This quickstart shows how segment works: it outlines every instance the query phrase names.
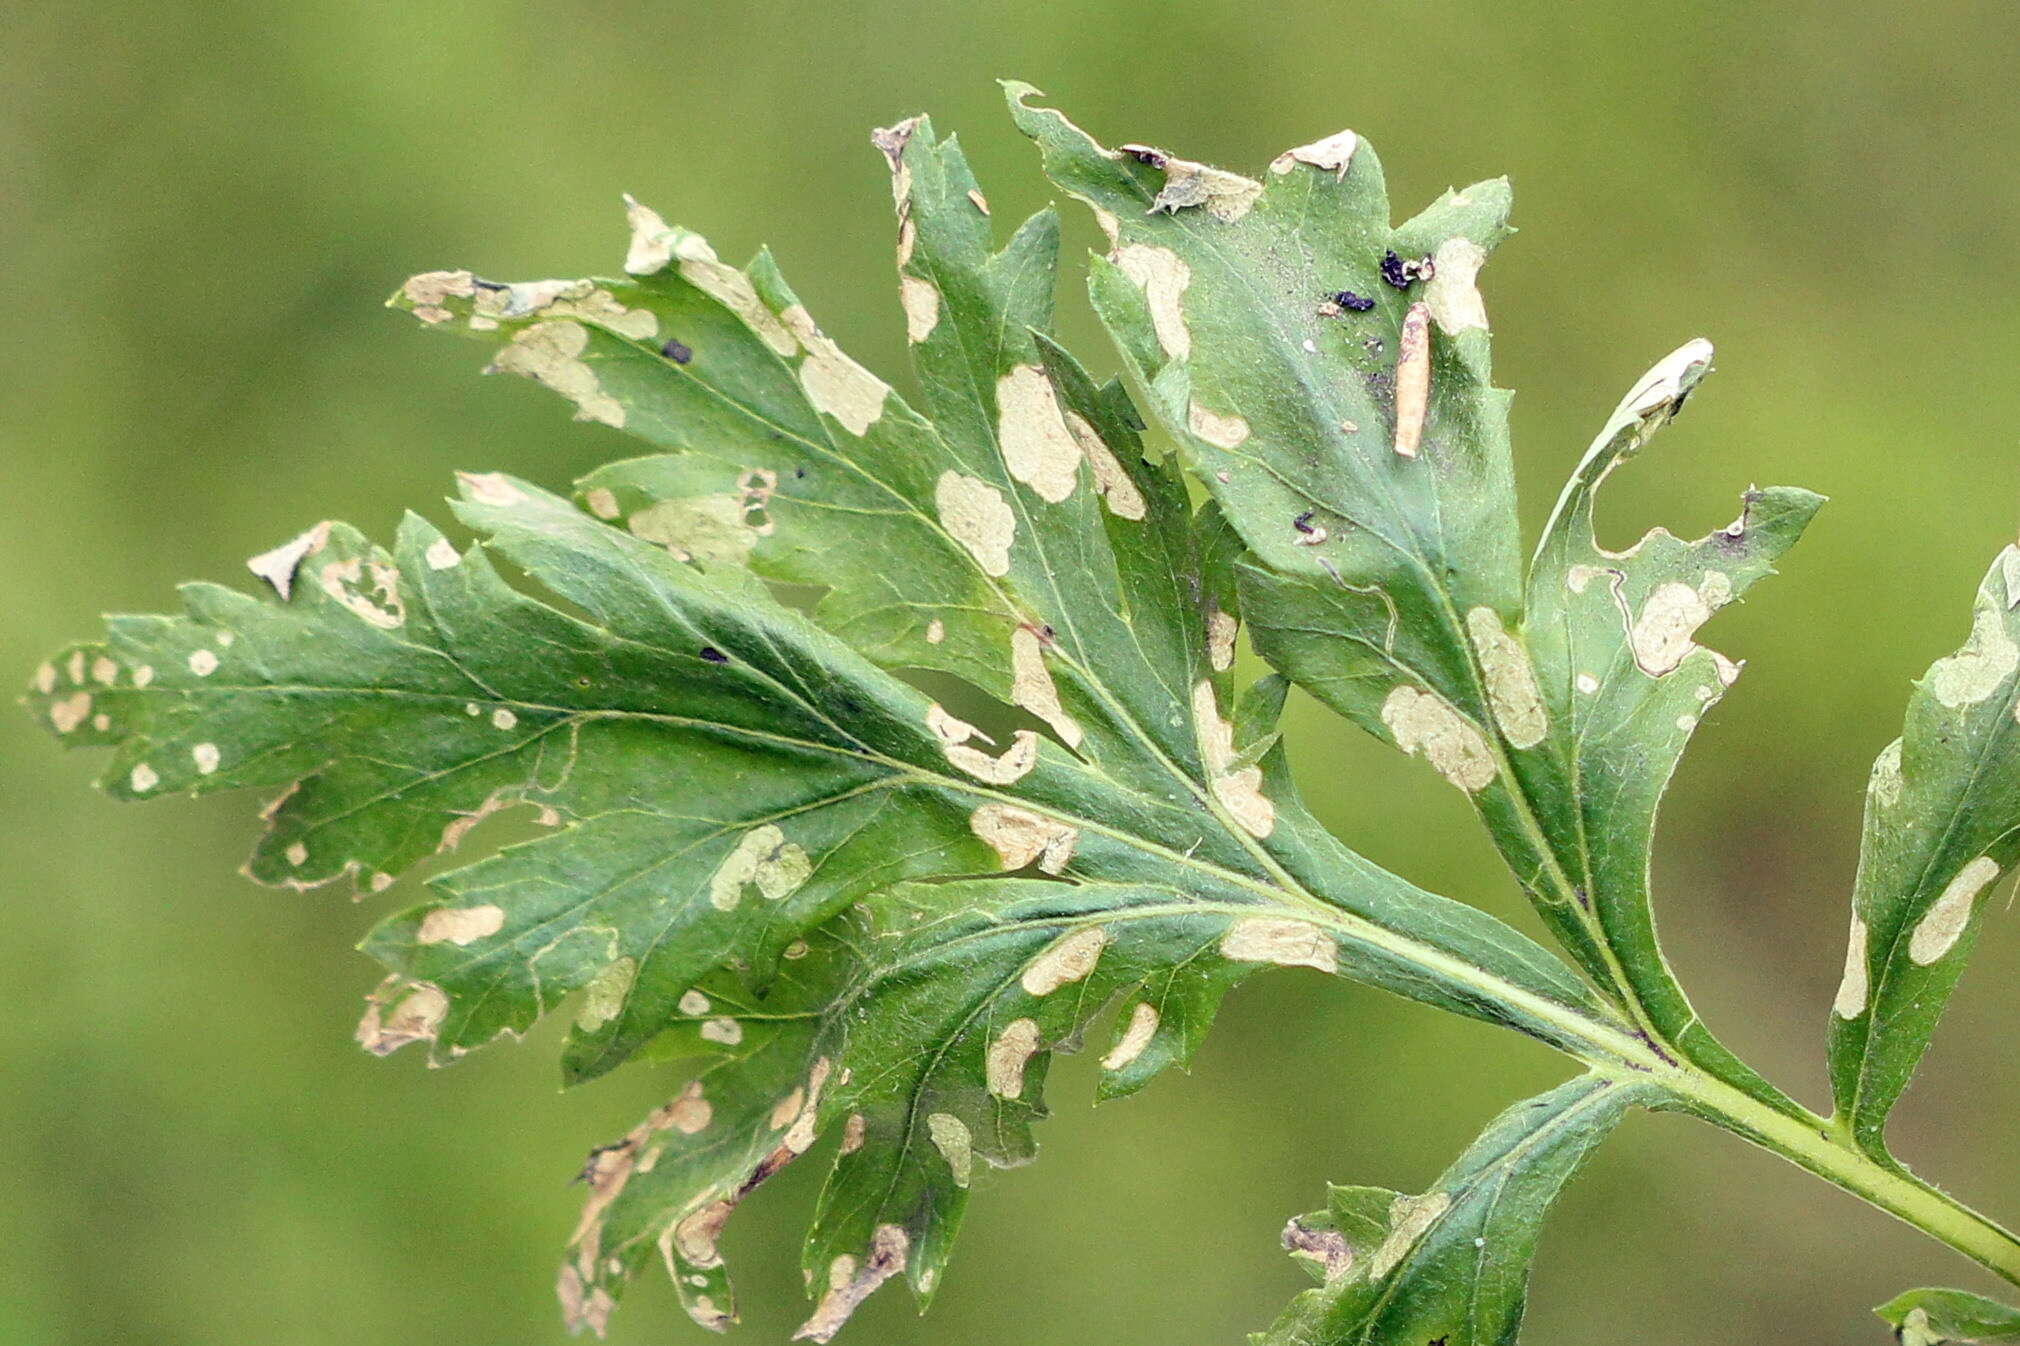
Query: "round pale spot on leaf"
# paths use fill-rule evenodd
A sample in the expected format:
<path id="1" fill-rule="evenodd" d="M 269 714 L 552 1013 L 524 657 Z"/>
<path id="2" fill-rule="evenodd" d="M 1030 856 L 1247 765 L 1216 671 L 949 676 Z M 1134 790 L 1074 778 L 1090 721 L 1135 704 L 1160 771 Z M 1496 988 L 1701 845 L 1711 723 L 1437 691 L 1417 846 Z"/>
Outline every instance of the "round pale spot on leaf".
<path id="1" fill-rule="evenodd" d="M 47 711 L 52 727 L 60 734 L 70 734 L 90 716 L 93 703 L 92 693 L 79 691 L 67 697 L 54 700 L 50 703 Z"/>
<path id="2" fill-rule="evenodd" d="M 718 1017 L 705 1021 L 700 1028 L 700 1036 L 706 1040 L 724 1045 L 737 1045 L 742 1041 L 744 1034 L 743 1026 L 737 1019 L 726 1017 Z"/>

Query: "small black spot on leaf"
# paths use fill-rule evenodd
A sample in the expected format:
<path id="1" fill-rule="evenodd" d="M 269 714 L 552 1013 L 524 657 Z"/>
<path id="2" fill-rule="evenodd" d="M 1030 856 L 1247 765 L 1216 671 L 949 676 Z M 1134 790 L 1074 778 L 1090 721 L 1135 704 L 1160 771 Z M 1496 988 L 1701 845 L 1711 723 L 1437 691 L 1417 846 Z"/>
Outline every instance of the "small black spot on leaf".
<path id="1" fill-rule="evenodd" d="M 723 664 L 728 662 L 728 656 L 713 646 L 703 646 L 699 652 L 699 656 L 705 661 L 716 664 Z"/>
<path id="2" fill-rule="evenodd" d="M 692 358 L 693 353 L 691 348 L 677 339 L 668 339 L 661 348 L 661 352 L 664 357 L 671 360 L 677 364 L 686 365 Z"/>

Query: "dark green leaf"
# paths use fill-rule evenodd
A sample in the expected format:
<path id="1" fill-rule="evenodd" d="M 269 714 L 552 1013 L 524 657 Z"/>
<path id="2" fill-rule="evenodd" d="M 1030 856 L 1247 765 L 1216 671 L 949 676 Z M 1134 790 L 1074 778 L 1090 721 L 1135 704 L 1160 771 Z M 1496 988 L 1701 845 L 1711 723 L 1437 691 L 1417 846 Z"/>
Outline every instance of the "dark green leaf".
<path id="1" fill-rule="evenodd" d="M 1416 1346 L 1431 1341 L 1453 1346 L 1506 1346 L 1516 1340 L 1525 1307 L 1530 1266 L 1542 1222 L 1560 1190 L 1628 1109 L 1652 1095 L 1642 1086 L 1588 1075 L 1503 1112 L 1428 1192 L 1410 1197 L 1375 1188 L 1334 1188 L 1328 1210 L 1293 1220 L 1283 1234 L 1287 1249 L 1309 1261 L 1323 1285 L 1298 1296 L 1272 1328 L 1251 1338 L 1255 1346 Z"/>
<path id="2" fill-rule="evenodd" d="M 1627 554 L 1604 552 L 1590 534 L 1592 497 L 1602 477 L 1672 415 L 1710 360 L 1708 343 L 1694 343 L 1651 374 L 1622 404 L 1573 478 L 1526 582 L 1518 554 L 1505 392 L 1491 386 L 1489 329 L 1476 275 L 1508 230 L 1509 186 L 1499 179 L 1446 195 L 1415 218 L 1392 228 L 1380 162 L 1351 131 L 1280 155 L 1257 182 L 1138 145 L 1110 151 L 1017 84 L 1008 86 L 1013 116 L 1039 146 L 1049 177 L 1093 208 L 1113 247 L 1092 265 L 1091 294 L 1126 363 L 1247 552 L 1238 562 L 1241 613 L 1262 656 L 1334 709 L 1431 764 L 1471 799 L 1550 930 L 1651 1038 L 1790 1110 L 1795 1109 L 1707 1036 L 1660 955 L 1649 907 L 1646 875 L 1655 807 L 1687 737 L 1738 667 L 1692 642 L 1695 626 L 1735 597 L 1793 542 L 1821 499 L 1789 488 L 1751 492 L 1740 522 L 1692 545 L 1657 530 Z"/>
<path id="3" fill-rule="evenodd" d="M 1879 755 L 1869 786 L 1846 972 L 1831 1015 L 1830 1061 L 1839 1120 L 1868 1152 L 1883 1158 L 1885 1122 L 1925 1051 L 1977 937 L 1977 913 L 1992 888 L 2020 856 L 2020 708 L 2020 611 L 2020 550 L 2009 546 L 1996 558 L 1976 593 L 1970 638 L 1957 652 L 1935 662 L 1910 695 L 1904 734 Z"/>
<path id="4" fill-rule="evenodd" d="M 1698 628 L 1772 570 L 1772 563 L 1796 542 L 1824 499 L 1798 488 L 1749 488 L 1733 523 L 1688 543 L 1656 527 L 1623 552 L 1599 544 L 1594 519 L 1597 495 L 1605 479 L 1674 417 L 1710 368 L 1710 343 L 1694 340 L 1658 364 L 1623 398 L 1564 489 L 1538 547 L 1529 578 L 1527 641 L 1552 726 L 1553 755 L 1525 761 L 1526 791 L 1558 838 L 1554 844 L 1619 960 L 1621 972 L 1662 1036 L 1699 1063 L 1764 1093 L 1768 1088 L 1710 1038 L 1679 989 L 1657 946 L 1649 889 L 1649 865 L 1659 801 L 1695 729 L 1739 675 L 1742 665 L 1695 641 Z"/>
<path id="5" fill-rule="evenodd" d="M 1028 1160 L 1046 1061 L 1116 1007 L 1101 1091 L 1124 1094 L 1191 1054 L 1225 989 L 1265 964 L 1334 971 L 1591 1056 L 1644 1052 L 1559 960 L 1484 913 L 1419 890 L 1342 847 L 1301 808 L 1274 732 L 1284 685 L 1234 681 L 1234 533 L 1191 510 L 1177 471 L 1142 459 L 1136 413 L 1118 386 L 1099 387 L 1048 337 L 1056 227 L 1041 214 L 993 254 L 986 208 L 956 149 L 919 120 L 878 134 L 898 189 L 901 278 L 924 415 L 823 336 L 765 255 L 743 271 L 636 203 L 627 278 L 500 284 L 457 270 L 416 276 L 394 301 L 431 325 L 492 344 L 494 369 L 529 377 L 667 453 L 608 468 L 580 484 L 580 507 L 498 474 L 465 477 L 457 515 L 483 542 L 464 551 L 414 517 L 388 553 L 331 524 L 253 561 L 270 596 L 191 585 L 182 617 L 114 618 L 106 643 L 72 650 L 39 674 L 33 707 L 70 741 L 114 748 L 108 786 L 122 798 L 248 786 L 280 790 L 250 873 L 302 888 L 344 877 L 374 892 L 503 808 L 524 803 L 556 831 L 435 879 L 429 901 L 383 920 L 365 946 L 390 969 L 359 1030 L 372 1051 L 420 1041 L 438 1062 L 526 1028 L 573 996 L 566 1076 L 585 1080 L 642 1053 L 699 1069 L 666 1106 L 589 1161 L 589 1199 L 560 1286 L 570 1324 L 600 1328 L 628 1278 L 660 1248 L 694 1318 L 717 1327 L 734 1313 L 715 1240 L 742 1195 L 827 1134 L 840 1143 L 806 1256 L 820 1304 L 802 1334 L 823 1340 L 879 1285 L 901 1273 L 924 1296 L 939 1278 L 976 1166 Z M 978 702 L 1004 741 L 990 742 L 934 696 Z M 546 598 L 510 584 L 489 557 L 502 557 Z"/>
<path id="6" fill-rule="evenodd" d="M 1944 1346 L 1948 1344 L 1992 1343 L 2020 1341 L 2020 1310 L 1962 1291 L 1926 1288 L 1908 1291 L 1874 1311 L 1894 1328 L 1902 1346 Z"/>

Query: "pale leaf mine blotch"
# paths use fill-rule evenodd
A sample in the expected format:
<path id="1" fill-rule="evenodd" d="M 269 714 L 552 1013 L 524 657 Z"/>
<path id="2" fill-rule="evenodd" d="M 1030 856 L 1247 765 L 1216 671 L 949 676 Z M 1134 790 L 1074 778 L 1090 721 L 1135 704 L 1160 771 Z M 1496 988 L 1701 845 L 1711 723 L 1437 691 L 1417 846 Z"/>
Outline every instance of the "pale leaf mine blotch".
<path id="1" fill-rule="evenodd" d="M 907 275 L 900 279 L 900 298 L 906 321 L 908 342 L 916 345 L 926 340 L 937 327 L 940 315 L 941 299 L 939 291 L 930 281 Z"/>
<path id="2" fill-rule="evenodd" d="M 1067 411 L 1063 420 L 1088 462 L 1096 491 L 1112 514 L 1131 521 L 1141 521 L 1147 513 L 1147 503 L 1140 489 L 1103 439 L 1086 420 L 1075 412 Z"/>
<path id="3" fill-rule="evenodd" d="M 504 927 L 505 912 L 496 905 L 484 904 L 465 908 L 437 908 L 429 912 L 422 920 L 416 934 L 416 942 L 425 945 L 447 942 L 462 947 L 496 934 Z"/>
<path id="4" fill-rule="evenodd" d="M 1319 141 L 1287 150 L 1271 161 L 1270 170 L 1279 176 L 1289 174 L 1297 164 L 1303 164 L 1334 175 L 1336 181 L 1344 179 L 1359 143 L 1359 137 L 1352 130 L 1344 130 Z"/>
<path id="5" fill-rule="evenodd" d="M 1398 340 L 1398 353 L 1394 380 L 1395 429 L 1393 447 L 1398 456 L 1415 459 L 1421 446 L 1429 404 L 1431 383 L 1430 310 L 1425 302 L 1417 302 L 1405 313 Z"/>
<path id="6" fill-rule="evenodd" d="M 1381 718 L 1401 750 L 1408 755 L 1422 753 L 1443 776 L 1463 790 L 1473 794 L 1493 782 L 1499 771 L 1492 751 L 1480 730 L 1434 693 L 1407 686 L 1398 686 L 1388 695 L 1381 708 Z"/>
<path id="7" fill-rule="evenodd" d="M 1732 598 L 1731 579 L 1724 572 L 1706 571 L 1697 587 L 1673 580 L 1658 586 L 1649 596 L 1629 632 L 1629 641 L 1637 666 L 1650 677 L 1662 677 L 1678 668 L 1697 647 L 1693 638 L 1697 629 Z"/>
<path id="8" fill-rule="evenodd" d="M 1417 1242 L 1450 1209 L 1451 1197 L 1438 1191 L 1418 1197 L 1400 1196 L 1392 1202 L 1390 1213 L 1391 1230 L 1370 1259 L 1370 1279 L 1378 1281 L 1389 1275 Z"/>
<path id="9" fill-rule="evenodd" d="M 1236 448 L 1249 438 L 1250 426 L 1242 416 L 1217 412 L 1194 401 L 1188 407 L 1188 427 L 1194 435 L 1209 444 L 1226 449 Z"/>
<path id="10" fill-rule="evenodd" d="M 1134 1062 L 1150 1044 L 1155 1037 L 1160 1021 L 1158 1011 L 1148 1003 L 1138 1002 L 1133 1008 L 1127 1024 L 1101 1063 L 1103 1070 L 1118 1071 Z"/>
<path id="11" fill-rule="evenodd" d="M 1486 683 L 1489 701 L 1496 723 L 1511 746 L 1526 749 L 1540 743 L 1548 732 L 1547 716 L 1527 651 L 1520 639 L 1505 630 L 1499 613 L 1483 605 L 1467 612 L 1467 628 Z"/>
<path id="12" fill-rule="evenodd" d="M 1833 1010 L 1839 1018 L 1848 1021 L 1858 1018 L 1865 1010 L 1869 993 L 1868 970 L 1868 926 L 1855 914 L 1851 921 L 1846 960 L 1841 984 L 1834 1001 Z"/>
<path id="13" fill-rule="evenodd" d="M 776 901 L 797 890 L 812 874 L 812 860 L 798 843 L 788 841 L 778 825 L 766 823 L 746 831 L 732 851 L 720 862 L 710 882 L 710 902 L 717 910 L 731 911 L 739 904 L 747 887 L 754 884 L 766 900 Z"/>
<path id="14" fill-rule="evenodd" d="M 1238 962 L 1263 962 L 1284 966 L 1307 966 L 1329 973 L 1337 972 L 1337 949 L 1332 939 L 1318 927 L 1308 922 L 1290 918 L 1252 917 L 1236 921 L 1223 936 L 1220 946 L 1223 956 Z"/>
<path id="15" fill-rule="evenodd" d="M 1081 727 L 1064 710 L 1044 657 L 1048 641 L 1029 624 L 1022 624 L 1012 633 L 1011 646 L 1012 685 L 1010 699 L 1013 704 L 1029 711 L 1052 728 L 1069 747 L 1078 747 L 1083 737 Z"/>
<path id="16" fill-rule="evenodd" d="M 861 436 L 881 417 L 889 387 L 839 349 L 835 343 L 821 332 L 803 307 L 794 304 L 779 316 L 806 351 L 799 367 L 801 385 L 814 409 L 832 416 L 852 434 Z"/>
<path id="17" fill-rule="evenodd" d="M 1011 746 L 995 757 L 971 744 L 972 739 L 988 740 L 975 727 L 949 714 L 936 702 L 927 709 L 926 726 L 938 740 L 948 761 L 966 774 L 990 784 L 1005 785 L 1014 783 L 1030 772 L 1038 760 L 1040 739 L 1034 730 L 1018 730 L 1013 734 Z"/>
<path id="18" fill-rule="evenodd" d="M 1183 296 L 1192 281 L 1189 265 L 1170 249 L 1153 245 L 1133 243 L 1116 249 L 1112 259 L 1125 276 L 1143 290 L 1159 345 L 1169 358 L 1179 361 L 1189 360 L 1191 352 L 1191 335 L 1183 313 Z"/>
<path id="19" fill-rule="evenodd" d="M 856 1257 L 845 1254 L 836 1258 L 830 1267 L 828 1287 L 812 1315 L 795 1333 L 795 1339 L 825 1343 L 832 1339 L 862 1302 L 886 1281 L 904 1271 L 910 1257 L 910 1237 L 902 1227 L 888 1223 L 875 1228 L 868 1257 L 859 1263 Z"/>
<path id="20" fill-rule="evenodd" d="M 1253 765 L 1234 769 L 1236 755 L 1232 724 L 1220 715 L 1212 681 L 1203 679 L 1195 685 L 1192 708 L 1203 762 L 1207 772 L 1209 788 L 1216 801 L 1244 830 L 1259 838 L 1268 836 L 1275 828 L 1276 814 L 1274 803 L 1262 792 L 1263 777 L 1261 767 Z"/>
<path id="21" fill-rule="evenodd" d="M 970 826 L 975 835 L 987 842 L 997 851 L 1006 870 L 1018 870 L 1035 863 L 1042 872 L 1055 875 L 1064 872 L 1072 857 L 1078 838 L 1078 829 L 1059 821 L 1014 806 L 991 802 L 979 806 L 971 815 Z"/>
<path id="22" fill-rule="evenodd" d="M 994 1096 L 1008 1100 L 1020 1099 L 1023 1091 L 1025 1071 L 1028 1063 L 1039 1047 L 1039 1029 L 1034 1019 L 1020 1018 L 1009 1024 L 991 1043 L 985 1058 L 985 1074 L 988 1090 Z"/>
<path id="23" fill-rule="evenodd" d="M 998 412 L 998 439 L 1007 472 L 1049 503 L 1065 501 L 1075 487 L 1083 451 L 1066 424 L 1051 381 L 1040 367 L 1027 364 L 1015 366 L 997 380 L 996 393 Z"/>
<path id="24" fill-rule="evenodd" d="M 1916 965 L 1926 966 L 1934 963 L 1954 949 L 1967 927 L 1979 896 L 1999 875 L 2001 867 L 1987 856 L 1980 856 L 1967 864 L 1953 877 L 1914 929 L 1909 946 L 1909 956 Z"/>
<path id="25" fill-rule="evenodd" d="M 47 711 L 52 727 L 60 734 L 68 734 L 74 731 L 90 717 L 93 704 L 93 696 L 90 692 L 78 691 L 69 696 L 52 701 Z"/>
<path id="26" fill-rule="evenodd" d="M 957 1117 L 948 1113 L 932 1113 L 927 1119 L 929 1137 L 947 1164 L 956 1187 L 966 1188 L 969 1184 L 972 1172 L 972 1135 L 968 1127 Z"/>
<path id="27" fill-rule="evenodd" d="M 589 328 L 574 320 L 558 319 L 539 323 L 519 331 L 495 358 L 489 370 L 516 374 L 540 384 L 576 403 L 578 420 L 599 422 L 621 430 L 627 421 L 623 405 L 605 393 L 598 378 L 583 358 L 590 342 Z"/>
<path id="28" fill-rule="evenodd" d="M 996 487 L 978 479 L 948 470 L 943 473 L 936 484 L 935 501 L 940 522 L 948 535 L 970 553 L 985 574 L 995 578 L 1009 574 L 1010 551 L 1016 532 L 1015 516 Z"/>
<path id="29" fill-rule="evenodd" d="M 1038 997 L 1049 995 L 1063 986 L 1083 980 L 1093 971 L 1109 938 L 1105 930 L 1096 925 L 1069 933 L 1056 941 L 1031 961 L 1021 974 L 1020 983 L 1026 993 Z"/>
<path id="30" fill-rule="evenodd" d="M 1943 706 L 1955 708 L 1984 701 L 2020 666 L 2020 649 L 2006 630 L 2003 615 L 1997 606 L 1989 603 L 1974 609 L 1972 631 L 1966 644 L 1954 654 L 1936 661 L 1925 679 L 1931 693 Z"/>

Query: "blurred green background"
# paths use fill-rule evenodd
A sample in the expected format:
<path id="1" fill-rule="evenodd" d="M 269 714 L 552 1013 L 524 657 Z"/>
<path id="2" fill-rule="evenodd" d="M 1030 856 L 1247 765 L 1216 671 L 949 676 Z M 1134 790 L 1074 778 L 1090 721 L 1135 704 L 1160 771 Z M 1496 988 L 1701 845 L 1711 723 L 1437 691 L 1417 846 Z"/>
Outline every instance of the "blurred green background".
<path id="1" fill-rule="evenodd" d="M 1144 140 L 1253 172 L 1277 150 L 1351 125 L 1380 145 L 1402 214 L 1450 184 L 1508 171 L 1523 231 L 1487 272 L 1532 530 L 1590 433 L 1645 366 L 1693 334 L 1717 339 L 1723 373 L 1609 494 L 1612 542 L 1660 521 L 1690 536 L 1727 521 L 1748 481 L 1801 483 L 1836 497 L 1785 574 L 1710 629 L 1749 673 L 1705 727 L 1668 804 L 1657 868 L 1666 940 L 1714 1027 L 1807 1101 L 1821 1105 L 1824 1012 L 1837 977 L 1866 764 L 1896 730 L 1907 681 L 1963 636 L 1972 584 L 2020 519 L 2019 18 L 2009 3 L 1697 5 L 1080 0 L 1079 4 L 655 4 L 637 0 L 106 4 L 8 7 L 0 32 L 0 562 L 8 579 L 0 667 L 21 670 L 106 610 L 160 609 L 183 576 L 245 581 L 241 559 L 328 515 L 385 533 L 405 504 L 431 505 L 456 467 L 510 470 L 559 485 L 627 446 L 527 385 L 474 378 L 481 355 L 378 308 L 409 271 L 459 264 L 510 277 L 616 269 L 626 189 L 740 257 L 767 239 L 829 332 L 887 374 L 902 368 L 884 173 L 865 132 L 921 108 L 963 137 L 1003 225 L 1046 200 L 1033 155 L 1006 123 L 993 77 L 1027 77 L 1106 141 Z M 349 944 L 412 884 L 371 903 L 256 889 L 233 875 L 251 834 L 248 798 L 115 809 L 25 716 L 1 716 L 0 1342 L 537 1344 L 562 1340 L 550 1291 L 580 1158 L 667 1094 L 648 1067 L 560 1096 L 551 1033 L 438 1073 L 358 1053 L 348 1035 L 375 969 Z M 851 1331 L 856 1343 L 1210 1343 L 1264 1324 L 1304 1279 L 1275 1247 L 1285 1216 L 1319 1203 L 1326 1179 L 1421 1188 L 1503 1102 L 1563 1077 L 1564 1063 L 1514 1038 L 1308 975 L 1278 975 L 1235 997 L 1194 1073 L 1095 1114 L 1087 1060 L 1057 1073 L 1041 1164 L 983 1180 L 949 1284 L 923 1323 L 898 1292 L 877 1296 Z M 1865 1307 L 1926 1279 L 1987 1288 L 1952 1255 L 1764 1155 L 1682 1119 L 1637 1118 L 1572 1190 L 1542 1249 L 1529 1339 L 1556 1345 L 1883 1341 Z M 1999 909 L 1899 1129 L 1902 1153 L 1976 1203 L 2020 1215 L 2020 1055 L 2013 1048 L 2020 923 Z M 1455 791 L 1302 705 L 1292 741 L 1321 816 L 1376 859 L 1533 928 Z M 780 1342 L 801 1313 L 795 1241 L 816 1174 L 789 1172 L 731 1228 L 750 1341 Z M 614 1342 L 700 1342 L 667 1286 L 643 1285 L 614 1319 Z M 1067 334 L 1106 362 L 1071 277 Z M 1097 236 L 1069 209 L 1070 258 Z"/>

